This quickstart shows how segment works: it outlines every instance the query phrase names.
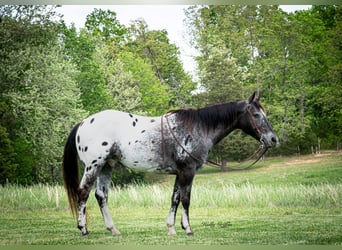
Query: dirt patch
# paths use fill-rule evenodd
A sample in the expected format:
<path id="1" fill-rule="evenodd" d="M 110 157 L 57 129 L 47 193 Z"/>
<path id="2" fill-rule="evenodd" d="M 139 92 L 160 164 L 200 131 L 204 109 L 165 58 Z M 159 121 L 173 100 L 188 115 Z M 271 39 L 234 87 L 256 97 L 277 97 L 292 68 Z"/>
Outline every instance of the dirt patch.
<path id="1" fill-rule="evenodd" d="M 317 158 L 315 159 L 292 159 L 288 161 L 281 163 L 277 163 L 271 164 L 265 167 L 266 168 L 268 169 L 280 167 L 290 166 L 294 165 L 307 164 L 320 162 L 322 159 Z"/>
<path id="2" fill-rule="evenodd" d="M 296 157 L 292 157 L 288 159 L 288 160 L 281 163 L 273 163 L 267 166 L 265 166 L 265 168 L 270 169 L 270 168 L 283 167 L 297 165 L 304 164 L 308 164 L 322 162 L 326 156 L 333 155 L 342 155 L 342 151 L 325 151 L 320 154 L 310 155 L 304 155 Z"/>

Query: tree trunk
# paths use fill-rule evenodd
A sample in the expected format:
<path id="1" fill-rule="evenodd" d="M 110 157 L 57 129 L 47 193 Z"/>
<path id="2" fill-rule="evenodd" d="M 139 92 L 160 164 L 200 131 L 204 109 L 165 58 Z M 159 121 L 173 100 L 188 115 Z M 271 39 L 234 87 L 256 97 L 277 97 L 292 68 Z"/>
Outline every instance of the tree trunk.
<path id="1" fill-rule="evenodd" d="M 224 160 L 223 158 L 221 165 L 221 172 L 226 172 L 227 170 L 227 160 Z"/>

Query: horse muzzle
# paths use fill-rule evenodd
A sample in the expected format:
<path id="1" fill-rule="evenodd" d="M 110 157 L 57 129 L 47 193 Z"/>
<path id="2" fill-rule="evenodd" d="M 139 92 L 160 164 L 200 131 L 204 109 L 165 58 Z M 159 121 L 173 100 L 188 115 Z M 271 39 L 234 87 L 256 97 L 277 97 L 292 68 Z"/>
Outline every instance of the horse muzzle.
<path id="1" fill-rule="evenodd" d="M 276 147 L 280 145 L 278 137 L 273 133 L 272 132 L 268 132 L 268 133 L 262 135 L 261 139 L 260 140 L 265 147 L 269 148 Z"/>

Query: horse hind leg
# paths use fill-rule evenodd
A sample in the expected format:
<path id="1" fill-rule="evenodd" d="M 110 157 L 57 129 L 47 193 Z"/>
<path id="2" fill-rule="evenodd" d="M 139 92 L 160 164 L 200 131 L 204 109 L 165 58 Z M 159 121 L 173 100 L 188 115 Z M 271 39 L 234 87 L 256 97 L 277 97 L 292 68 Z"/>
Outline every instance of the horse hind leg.
<path id="1" fill-rule="evenodd" d="M 114 235 L 118 235 L 122 234 L 120 232 L 115 226 L 109 211 L 108 204 L 108 191 L 110 186 L 112 173 L 112 169 L 113 162 L 109 162 L 109 164 L 104 165 L 97 179 L 96 189 L 95 194 L 95 196 L 98 202 L 104 221 L 107 230 L 108 230 Z"/>
<path id="2" fill-rule="evenodd" d="M 94 183 L 95 179 L 95 173 L 94 173 L 90 175 L 87 173 L 85 173 L 82 178 L 78 191 L 78 195 L 79 199 L 78 204 L 78 227 L 80 230 L 83 236 L 87 236 L 89 233 L 86 226 L 87 225 L 86 210 L 86 204 L 89 197 L 89 194 Z"/>

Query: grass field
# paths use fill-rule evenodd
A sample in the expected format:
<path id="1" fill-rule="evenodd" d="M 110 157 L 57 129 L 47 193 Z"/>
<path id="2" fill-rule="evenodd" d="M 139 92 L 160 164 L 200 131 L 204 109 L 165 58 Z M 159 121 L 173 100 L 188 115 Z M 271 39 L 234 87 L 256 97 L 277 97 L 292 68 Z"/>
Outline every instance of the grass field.
<path id="1" fill-rule="evenodd" d="M 220 244 L 319 244 L 342 245 L 342 154 L 324 152 L 322 155 L 267 159 L 259 164 L 253 170 L 221 173 L 216 169 L 207 167 L 200 171 L 195 178 L 190 209 L 190 220 L 195 233 L 193 237 L 186 236 L 180 226 L 180 212 L 177 218 L 177 236 L 171 237 L 167 235 L 166 218 L 168 213 L 174 176 L 161 176 L 149 184 L 132 185 L 126 188 L 116 188 L 110 191 L 109 206 L 114 220 L 122 236 L 113 236 L 104 229 L 102 217 L 92 191 L 88 204 L 88 228 L 91 235 L 82 238 L 68 207 L 66 195 L 63 186 L 38 185 L 31 187 L 22 187 L 11 185 L 0 187 L 0 245 L 13 244 L 57 244 L 61 245 L 90 244 L 145 244 L 149 245 Z"/>

